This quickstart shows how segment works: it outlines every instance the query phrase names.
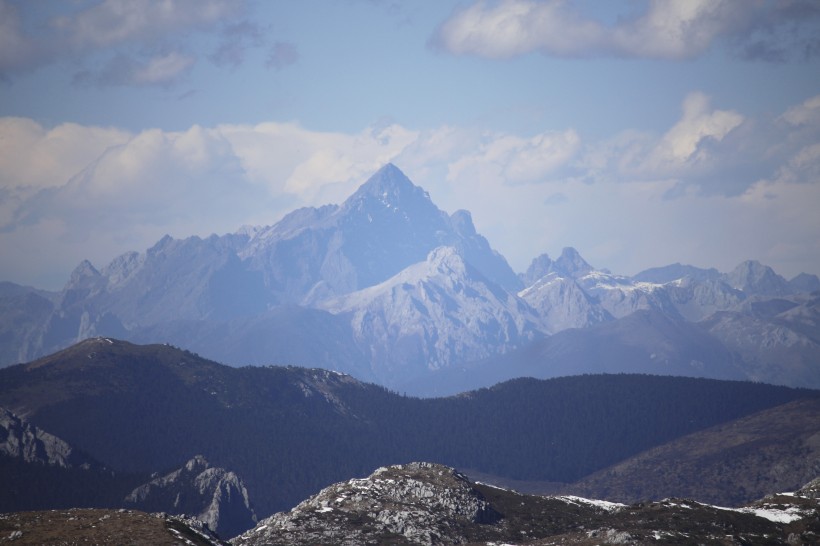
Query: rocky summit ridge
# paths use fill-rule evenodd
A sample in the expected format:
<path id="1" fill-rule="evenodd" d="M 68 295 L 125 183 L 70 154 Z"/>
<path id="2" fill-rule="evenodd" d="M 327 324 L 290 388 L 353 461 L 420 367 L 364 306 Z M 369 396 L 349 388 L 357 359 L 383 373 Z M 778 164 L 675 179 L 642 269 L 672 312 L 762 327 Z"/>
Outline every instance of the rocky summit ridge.
<path id="1" fill-rule="evenodd" d="M 415 544 L 459 543 L 464 535 L 465 527 L 476 524 L 490 524 L 500 517 L 477 490 L 473 489 L 467 478 L 451 468 L 432 463 L 412 463 L 379 468 L 367 478 L 350 480 L 330 486 L 301 503 L 289 512 L 276 514 L 260 522 L 258 526 L 237 538 L 234 543 L 240 546 L 262 544 L 342 544 L 347 545 L 376 543 Z"/>

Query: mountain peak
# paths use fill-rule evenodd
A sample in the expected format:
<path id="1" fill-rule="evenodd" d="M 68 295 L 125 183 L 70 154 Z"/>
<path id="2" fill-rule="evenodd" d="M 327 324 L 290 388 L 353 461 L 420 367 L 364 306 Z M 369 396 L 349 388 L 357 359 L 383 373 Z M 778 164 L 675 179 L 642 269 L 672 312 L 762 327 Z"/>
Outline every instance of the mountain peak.
<path id="1" fill-rule="evenodd" d="M 738 265 L 734 270 L 727 275 L 728 282 L 732 287 L 743 291 L 748 294 L 767 295 L 785 295 L 792 292 L 786 280 L 775 272 L 771 267 L 762 264 L 756 260 L 747 260 Z"/>
<path id="2" fill-rule="evenodd" d="M 565 247 L 562 251 L 561 256 L 553 262 L 551 270 L 560 275 L 575 278 L 585 275 L 594 269 L 580 256 L 576 249 L 572 247 Z"/>
<path id="3" fill-rule="evenodd" d="M 100 276 L 99 271 L 86 259 L 81 262 L 73 271 L 71 274 L 69 284 L 78 284 L 82 279 L 89 278 L 95 278 Z"/>
<path id="4" fill-rule="evenodd" d="M 416 185 L 397 167 L 393 163 L 388 163 L 377 171 L 345 202 L 344 207 L 348 209 L 355 208 L 365 202 L 372 202 L 376 205 L 380 204 L 387 208 L 398 209 L 411 205 L 421 199 L 432 205 L 429 196 L 426 191 Z"/>

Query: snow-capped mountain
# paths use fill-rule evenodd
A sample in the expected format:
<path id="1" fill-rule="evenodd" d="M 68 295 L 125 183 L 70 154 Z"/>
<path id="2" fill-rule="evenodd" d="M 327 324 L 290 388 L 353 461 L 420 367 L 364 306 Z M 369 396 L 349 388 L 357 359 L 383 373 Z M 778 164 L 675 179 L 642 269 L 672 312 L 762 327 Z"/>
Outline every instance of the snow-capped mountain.
<path id="1" fill-rule="evenodd" d="M 355 338 L 364 349 L 370 348 L 369 360 L 374 367 L 373 374 L 383 381 L 400 374 L 407 379 L 421 377 L 425 372 L 484 358 L 524 345 L 539 335 L 539 317 L 524 302 L 487 279 L 461 256 L 455 247 L 439 247 L 432 251 L 425 260 L 409 267 L 383 283 L 327 301 L 321 305 L 331 313 L 349 315 Z"/>
<path id="2" fill-rule="evenodd" d="M 332 296 L 342 295 L 383 282 L 407 267 L 425 260 L 429 252 L 442 245 L 454 246 L 487 278 L 508 289 L 518 288 L 520 282 L 503 257 L 491 249 L 487 241 L 475 231 L 469 212 L 459 211 L 450 216 L 436 207 L 423 189 L 415 185 L 394 165 L 388 164 L 377 172 L 342 204 L 296 210 L 273 226 L 256 231 L 253 237 L 238 254 L 247 260 L 251 269 L 262 271 L 267 288 L 282 302 L 312 304 Z"/>
<path id="3" fill-rule="evenodd" d="M 612 315 L 601 306 L 596 298 L 587 293 L 574 278 L 561 276 L 556 272 L 550 272 L 534 282 L 531 286 L 519 292 L 518 296 L 529 304 L 540 316 L 542 326 L 545 332 L 552 334 L 570 328 L 584 328 L 588 326 L 613 319 Z"/>
<path id="4" fill-rule="evenodd" d="M 169 342 L 233 364 L 289 364 L 327 367 L 399 389 L 410 383 L 423 386 L 425 374 L 473 364 L 522 347 L 542 337 L 627 319 L 638 311 L 657 312 L 678 324 L 699 324 L 712 339 L 719 338 L 753 361 L 745 368 L 749 378 L 765 377 L 778 383 L 800 385 L 808 375 L 776 363 L 773 351 L 748 356 L 753 345 L 731 345 L 741 332 L 782 345 L 791 338 L 768 335 L 774 315 L 750 320 L 748 301 L 778 298 L 799 305 L 799 294 L 820 287 L 820 278 L 803 274 L 789 282 L 758 262 L 745 262 L 729 273 L 678 264 L 650 269 L 630 278 L 590 265 L 570 246 L 555 260 L 543 253 L 519 276 L 475 229 L 469 211 L 443 212 L 395 166 L 388 163 L 341 204 L 297 209 L 271 226 L 245 227 L 230 235 L 176 239 L 166 236 L 146 251 L 125 253 L 99 269 L 85 260 L 75 269 L 62 292 L 51 294 L 6 283 L 0 286 L 0 365 L 32 359 L 96 335 L 145 342 Z M 820 323 L 812 321 L 799 332 L 809 339 L 819 339 Z M 737 313 L 738 320 L 705 323 L 717 313 Z M 807 344 L 806 362 L 818 362 L 816 345 Z M 567 361 L 558 367 L 572 372 L 574 363 Z M 613 353 L 604 346 L 595 348 L 601 356 Z M 600 337 L 590 333 L 588 343 L 601 343 Z M 694 347 L 684 353 L 702 353 L 706 349 Z"/>

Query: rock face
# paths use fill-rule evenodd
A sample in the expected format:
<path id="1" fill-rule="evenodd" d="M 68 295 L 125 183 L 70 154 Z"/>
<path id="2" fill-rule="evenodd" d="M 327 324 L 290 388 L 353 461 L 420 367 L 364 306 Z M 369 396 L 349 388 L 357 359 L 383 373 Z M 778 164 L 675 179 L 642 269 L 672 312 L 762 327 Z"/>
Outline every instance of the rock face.
<path id="1" fill-rule="evenodd" d="M 181 468 L 134 489 L 124 500 L 126 506 L 145 511 L 162 511 L 180 515 L 185 514 L 193 516 L 223 537 L 231 537 L 254 525 L 257 519 L 249 499 L 248 492 L 242 480 L 234 473 L 221 468 L 212 467 L 202 456 L 196 456 L 190 460 Z"/>
<path id="2" fill-rule="evenodd" d="M 275 544 L 331 544 L 348 545 L 377 543 L 414 544 L 462 543 L 465 526 L 480 523 L 493 523 L 500 517 L 465 477 L 451 468 L 431 463 L 411 463 L 377 469 L 369 478 L 352 480 L 328 487 L 287 513 L 280 513 L 260 522 L 256 528 L 238 537 L 233 543 L 240 545 Z"/>
<path id="3" fill-rule="evenodd" d="M 57 437 L 36 427 L 4 408 L 0 407 L 0 455 L 15 458 L 26 463 L 38 463 L 66 468 L 79 467 L 88 468 L 99 464 L 76 453 L 69 444 Z"/>

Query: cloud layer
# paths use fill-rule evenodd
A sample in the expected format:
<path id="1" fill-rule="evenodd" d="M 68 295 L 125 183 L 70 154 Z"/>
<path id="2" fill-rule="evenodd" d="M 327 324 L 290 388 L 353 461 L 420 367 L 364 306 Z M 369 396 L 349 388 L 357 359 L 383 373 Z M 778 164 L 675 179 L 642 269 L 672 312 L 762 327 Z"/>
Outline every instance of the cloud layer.
<path id="1" fill-rule="evenodd" d="M 753 119 L 731 109 L 715 108 L 704 94 L 693 92 L 682 101 L 680 119 L 659 135 L 628 129 L 601 141 L 586 141 L 572 128 L 522 135 L 449 126 L 420 131 L 394 124 L 368 128 L 358 133 L 318 132 L 288 122 L 191 128 L 177 133 L 155 129 L 132 133 L 116 129 L 68 124 L 47 128 L 25 118 L 0 118 L 0 251 L 5 256 L 40 256 L 36 259 L 4 259 L 0 278 L 56 287 L 84 257 L 102 266 L 122 251 L 145 249 L 167 232 L 177 237 L 230 232 L 245 224 L 270 224 L 295 207 L 341 202 L 380 165 L 394 160 L 417 183 L 429 191 L 437 204 L 450 212 L 462 207 L 471 210 L 478 229 L 521 271 L 536 254 L 573 244 L 594 264 L 628 274 L 627 263 L 648 267 L 678 261 L 729 269 L 744 259 L 757 258 L 790 275 L 803 270 L 820 274 L 820 216 L 815 214 L 820 192 L 820 97 L 813 97 L 770 120 Z"/>
<path id="2" fill-rule="evenodd" d="M 624 57 L 680 60 L 700 56 L 718 43 L 724 44 L 741 57 L 781 61 L 792 55 L 804 56 L 819 54 L 818 23 L 820 19 L 820 5 L 808 0 L 785 2 L 774 0 L 650 0 L 643 11 L 610 24 L 585 16 L 577 5 L 563 0 L 502 0 L 498 2 L 479 1 L 459 10 L 441 24 L 430 42 L 435 46 L 455 55 L 472 55 L 494 59 L 507 58 L 533 52 L 560 57 Z"/>

